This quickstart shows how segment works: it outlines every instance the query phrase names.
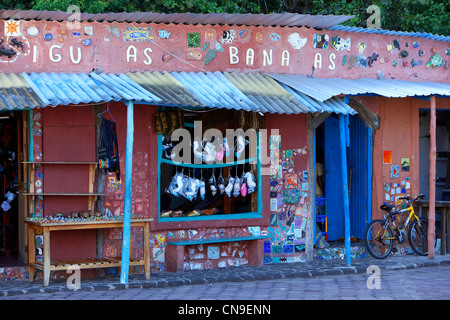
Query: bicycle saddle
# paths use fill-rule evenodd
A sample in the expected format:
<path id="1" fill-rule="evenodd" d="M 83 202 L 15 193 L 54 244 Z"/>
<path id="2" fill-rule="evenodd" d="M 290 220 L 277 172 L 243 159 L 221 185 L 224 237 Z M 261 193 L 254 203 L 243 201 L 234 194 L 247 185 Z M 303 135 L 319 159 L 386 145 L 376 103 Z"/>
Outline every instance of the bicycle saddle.
<path id="1" fill-rule="evenodd" d="M 388 204 L 384 204 L 380 206 L 380 210 L 381 209 L 385 211 L 389 212 L 396 206 L 394 205 Z"/>

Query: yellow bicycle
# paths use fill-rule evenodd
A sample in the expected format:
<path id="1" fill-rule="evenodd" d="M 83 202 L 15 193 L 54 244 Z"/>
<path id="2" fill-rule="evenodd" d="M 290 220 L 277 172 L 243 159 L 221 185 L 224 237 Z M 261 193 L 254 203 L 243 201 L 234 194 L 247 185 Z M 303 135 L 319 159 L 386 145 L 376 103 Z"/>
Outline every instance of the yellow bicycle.
<path id="1" fill-rule="evenodd" d="M 428 220 L 417 216 L 411 203 L 426 196 L 419 194 L 416 198 L 412 199 L 408 196 L 399 198 L 406 201 L 406 207 L 400 210 L 394 211 L 395 205 L 383 204 L 380 208 L 387 212 L 383 219 L 377 219 L 370 222 L 366 229 L 365 236 L 365 241 L 368 252 L 375 258 L 380 259 L 386 258 L 393 250 L 395 241 L 403 244 L 407 239 L 413 251 L 419 255 L 424 256 L 428 255 L 428 243 L 427 239 L 428 233 Z M 398 226 L 395 224 L 396 216 L 405 212 L 410 212 L 404 223 L 399 222 Z"/>

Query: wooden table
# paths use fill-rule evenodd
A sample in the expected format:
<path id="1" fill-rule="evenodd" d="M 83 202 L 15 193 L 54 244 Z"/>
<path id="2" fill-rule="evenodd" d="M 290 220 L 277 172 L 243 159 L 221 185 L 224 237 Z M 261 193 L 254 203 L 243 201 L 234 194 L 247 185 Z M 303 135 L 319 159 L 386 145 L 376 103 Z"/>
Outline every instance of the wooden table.
<path id="1" fill-rule="evenodd" d="M 29 281 L 33 282 L 36 269 L 42 270 L 44 277 L 44 286 L 48 286 L 50 277 L 50 271 L 59 270 L 67 270 L 70 266 L 75 266 L 81 269 L 117 267 L 121 267 L 121 258 L 97 258 L 77 259 L 61 261 L 62 260 L 51 260 L 50 256 L 50 232 L 56 231 L 96 229 L 115 228 L 123 228 L 123 219 L 115 220 L 75 222 L 47 223 L 42 223 L 31 221 L 25 221 L 28 225 L 28 253 L 29 275 Z M 131 219 L 130 227 L 143 227 L 143 251 L 144 255 L 143 259 L 130 259 L 129 267 L 143 265 L 146 279 L 150 279 L 150 256 L 149 233 L 149 222 L 153 221 L 152 217 L 143 219 Z M 35 250 L 35 231 L 41 230 L 43 235 L 43 262 L 36 261 Z"/>
<path id="2" fill-rule="evenodd" d="M 450 213 L 450 201 L 435 201 L 435 211 L 441 211 L 441 255 L 445 255 L 446 253 L 450 253 L 450 242 L 448 238 L 450 231 L 450 220 L 448 216 Z M 428 212 L 429 208 L 429 201 L 425 201 L 421 200 L 415 202 L 419 208 L 419 214 L 422 218 L 423 208 Z"/>

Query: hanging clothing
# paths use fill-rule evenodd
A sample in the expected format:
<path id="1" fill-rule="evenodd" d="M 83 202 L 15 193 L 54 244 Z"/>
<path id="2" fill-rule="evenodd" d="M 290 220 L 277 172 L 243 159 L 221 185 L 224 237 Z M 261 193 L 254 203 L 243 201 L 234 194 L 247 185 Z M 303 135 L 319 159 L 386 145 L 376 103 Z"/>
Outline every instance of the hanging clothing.
<path id="1" fill-rule="evenodd" d="M 116 179 L 120 181 L 120 165 L 119 152 L 117 139 L 116 126 L 116 122 L 102 118 L 102 122 L 100 131 L 100 135 L 98 151 L 98 157 L 99 167 L 104 175 L 108 172 L 116 172 Z"/>

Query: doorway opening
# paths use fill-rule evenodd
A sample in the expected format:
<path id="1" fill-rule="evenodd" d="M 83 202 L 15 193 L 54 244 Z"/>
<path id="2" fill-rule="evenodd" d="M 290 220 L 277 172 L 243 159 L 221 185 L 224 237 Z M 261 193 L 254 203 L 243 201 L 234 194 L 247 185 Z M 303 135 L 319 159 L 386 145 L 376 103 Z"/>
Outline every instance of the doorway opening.
<path id="1" fill-rule="evenodd" d="M 450 201 L 450 114 L 450 110 L 442 110 L 436 109 L 436 173 L 435 196 L 435 201 Z M 419 109 L 419 192 L 425 194 L 425 199 L 429 199 L 429 179 L 430 157 L 430 109 Z M 441 239 L 442 214 L 440 210 L 436 210 L 435 214 L 436 228 L 436 236 Z"/>
<path id="2" fill-rule="evenodd" d="M 450 110 L 438 110 L 436 112 L 436 201 L 450 201 L 450 163 L 449 159 L 450 155 Z M 427 199 L 429 199 L 429 183 L 430 151 L 430 110 L 420 110 L 419 115 L 419 192 L 425 194 Z"/>
<path id="3" fill-rule="evenodd" d="M 345 238 L 345 227 L 342 173 L 341 166 L 342 166 L 339 123 L 338 115 L 332 115 L 316 128 L 315 134 L 316 180 L 316 242 L 323 241 L 317 236 L 317 232 L 324 234 L 326 242 L 343 242 Z M 346 146 L 347 156 L 347 173 L 351 236 L 353 240 L 363 239 L 366 226 L 371 219 L 371 162 L 372 154 L 371 131 L 357 115 L 350 115 L 347 122 L 349 138 Z M 319 186 L 323 182 L 323 187 Z"/>
<path id="4" fill-rule="evenodd" d="M 19 167 L 21 143 L 21 130 L 22 112 L 9 112 L 7 113 L 0 113 L 0 267 L 12 267 L 24 264 L 19 261 L 19 239 L 20 219 L 19 198 L 18 194 L 19 190 Z"/>

